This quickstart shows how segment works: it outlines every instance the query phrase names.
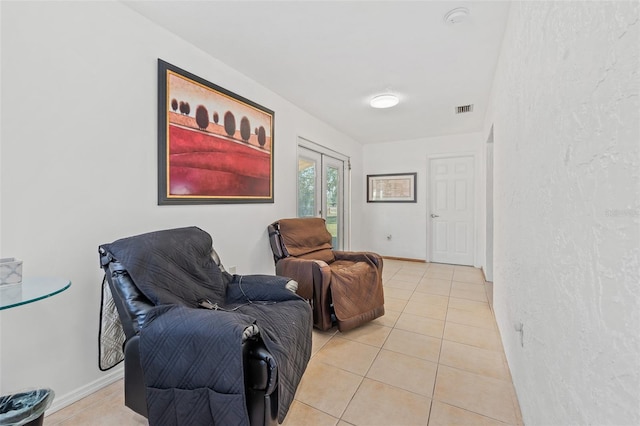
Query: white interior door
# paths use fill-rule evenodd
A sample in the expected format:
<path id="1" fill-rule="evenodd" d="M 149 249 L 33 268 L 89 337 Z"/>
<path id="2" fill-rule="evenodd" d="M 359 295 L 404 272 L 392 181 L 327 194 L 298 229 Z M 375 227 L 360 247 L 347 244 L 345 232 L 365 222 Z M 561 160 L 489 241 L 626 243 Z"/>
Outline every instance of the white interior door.
<path id="1" fill-rule="evenodd" d="M 430 206 L 428 219 L 430 223 L 430 257 L 432 262 L 467 265 L 474 265 L 474 237 L 475 233 L 474 224 L 474 159 L 471 155 L 462 157 L 434 158 L 429 160 L 430 172 Z"/>

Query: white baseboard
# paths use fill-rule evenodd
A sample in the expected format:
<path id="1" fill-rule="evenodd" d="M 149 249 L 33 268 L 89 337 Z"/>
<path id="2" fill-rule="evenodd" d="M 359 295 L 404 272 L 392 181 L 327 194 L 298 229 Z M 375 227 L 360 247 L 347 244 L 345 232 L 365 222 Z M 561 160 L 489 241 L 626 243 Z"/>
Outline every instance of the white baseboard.
<path id="1" fill-rule="evenodd" d="M 46 412 L 46 415 L 50 415 L 61 409 L 66 407 L 95 392 L 122 378 L 124 374 L 123 363 L 110 371 L 100 378 L 64 395 L 58 396 L 56 395 L 52 404 Z"/>

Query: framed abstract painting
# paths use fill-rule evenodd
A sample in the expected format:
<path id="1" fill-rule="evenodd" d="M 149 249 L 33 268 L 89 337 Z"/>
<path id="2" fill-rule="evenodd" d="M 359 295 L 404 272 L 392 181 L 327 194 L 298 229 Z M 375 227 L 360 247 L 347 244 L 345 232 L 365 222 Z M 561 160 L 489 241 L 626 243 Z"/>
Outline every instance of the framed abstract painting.
<path id="1" fill-rule="evenodd" d="M 258 104 L 166 62 L 158 58 L 158 204 L 272 203 L 274 199 L 273 176 L 274 112 Z"/>

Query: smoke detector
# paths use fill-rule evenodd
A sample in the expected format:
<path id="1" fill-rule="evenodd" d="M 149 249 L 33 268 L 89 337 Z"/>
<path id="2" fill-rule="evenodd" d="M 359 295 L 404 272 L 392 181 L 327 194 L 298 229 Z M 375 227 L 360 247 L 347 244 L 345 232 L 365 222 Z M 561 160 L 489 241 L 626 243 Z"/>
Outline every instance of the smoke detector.
<path id="1" fill-rule="evenodd" d="M 464 7 L 460 7 L 451 10 L 444 15 L 444 22 L 449 25 L 458 24 L 464 22 L 468 18 L 469 14 L 469 10 Z"/>

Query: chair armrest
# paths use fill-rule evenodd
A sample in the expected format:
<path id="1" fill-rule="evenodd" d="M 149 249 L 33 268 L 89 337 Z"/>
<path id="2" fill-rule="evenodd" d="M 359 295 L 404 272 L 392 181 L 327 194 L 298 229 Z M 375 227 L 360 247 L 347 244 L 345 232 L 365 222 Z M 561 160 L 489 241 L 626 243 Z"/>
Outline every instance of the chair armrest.
<path id="1" fill-rule="evenodd" d="M 124 367 L 124 391 L 125 405 L 144 417 L 148 417 L 146 398 L 146 393 L 144 381 L 144 376 L 140 361 L 139 343 L 140 339 L 139 334 L 125 341 L 124 348 L 124 354 L 125 358 Z"/>
<path id="2" fill-rule="evenodd" d="M 226 374 L 235 374 L 240 371 L 246 375 L 247 365 L 242 359 L 238 359 L 238 348 L 244 353 L 244 346 L 248 343 L 262 343 L 258 336 L 243 341 L 243 331 L 252 325 L 250 318 L 239 312 L 190 308 L 178 305 L 163 305 L 155 308 L 150 314 L 150 320 L 140 332 L 140 355 L 141 367 L 144 372 L 146 386 L 161 389 L 179 387 L 183 389 L 195 389 L 209 386 L 214 392 L 230 393 L 237 388 L 237 384 L 220 379 L 212 380 L 212 366 L 225 365 Z M 265 387 L 275 380 L 267 373 L 274 370 L 275 361 L 264 365 L 268 370 L 262 377 L 269 377 L 268 381 L 260 380 Z M 164 363 L 168 359 L 172 360 L 171 366 Z M 255 386 L 250 376 L 251 386 Z M 155 356 L 162 353 L 161 357 Z"/>
<path id="3" fill-rule="evenodd" d="M 131 338 L 138 334 L 146 321 L 149 311 L 153 309 L 153 304 L 142 294 L 133 281 L 124 267 L 120 262 L 113 260 L 104 266 L 104 270 L 106 275 L 117 310 L 127 338 Z"/>
<path id="4" fill-rule="evenodd" d="M 232 277 L 231 283 L 239 283 L 241 279 L 242 284 L 252 285 L 255 284 L 267 284 L 273 286 L 286 287 L 291 278 L 284 276 L 264 275 L 258 274 L 244 275 L 240 275 L 234 274 Z"/>
<path id="5" fill-rule="evenodd" d="M 255 399 L 265 398 L 261 395 L 271 395 L 277 389 L 278 379 L 278 369 L 274 358 L 267 350 L 261 338 L 257 337 L 245 341 L 242 346 L 244 379 L 246 388 L 256 394 Z M 145 417 L 148 416 L 146 400 L 146 394 L 143 371 L 140 362 L 139 340 L 141 338 L 137 335 L 126 341 L 124 351 L 126 359 L 124 366 L 125 380 L 124 384 L 125 392 L 125 405 Z"/>
<path id="6" fill-rule="evenodd" d="M 359 261 L 372 261 L 380 271 L 381 269 L 382 271 L 383 263 L 382 257 L 378 254 L 373 252 L 360 252 L 338 251 L 333 251 L 337 261 L 338 260 L 347 260 L 356 262 Z"/>
<path id="7" fill-rule="evenodd" d="M 232 280 L 227 286 L 226 303 L 244 303 L 248 301 L 279 301 L 290 300 L 300 298 L 295 292 L 291 290 L 291 287 L 297 287 L 297 283 L 290 278 L 281 276 L 269 275 L 234 275 Z"/>
<path id="8" fill-rule="evenodd" d="M 314 277 L 314 270 L 316 275 L 321 274 L 331 274 L 329 266 L 326 262 L 320 260 L 304 259 L 289 257 L 279 260 L 276 264 L 276 273 L 278 276 L 293 277 L 298 283 L 298 287 L 297 294 L 301 297 L 308 300 L 312 299 L 313 295 Z"/>
<path id="9" fill-rule="evenodd" d="M 254 391 L 262 391 L 268 396 L 277 389 L 278 379 L 278 371 L 276 362 L 272 355 L 268 352 L 261 339 L 252 339 L 247 341 L 243 345 L 243 354 L 245 370 L 244 372 L 245 378 L 245 386 Z"/>

